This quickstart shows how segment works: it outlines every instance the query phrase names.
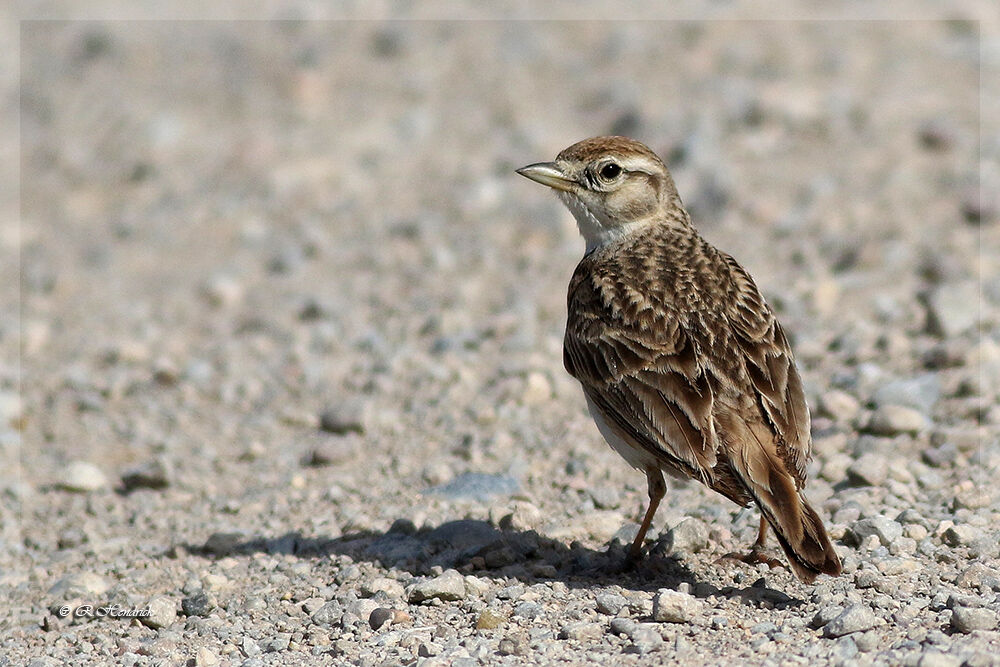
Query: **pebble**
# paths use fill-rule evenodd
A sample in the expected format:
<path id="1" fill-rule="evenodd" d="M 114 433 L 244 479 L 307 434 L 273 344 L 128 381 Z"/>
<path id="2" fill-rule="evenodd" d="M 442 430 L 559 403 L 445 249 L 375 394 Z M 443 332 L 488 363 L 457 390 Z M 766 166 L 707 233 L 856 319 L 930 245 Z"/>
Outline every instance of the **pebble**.
<path id="1" fill-rule="evenodd" d="M 215 605 L 210 600 L 209 596 L 203 592 L 199 592 L 181 599 L 181 609 L 184 614 L 189 617 L 194 616 L 207 617 Z"/>
<path id="2" fill-rule="evenodd" d="M 324 604 L 318 609 L 311 614 L 311 621 L 317 625 L 324 626 L 332 626 L 340 622 L 344 614 L 344 609 L 340 602 L 334 600 Z"/>
<path id="3" fill-rule="evenodd" d="M 466 588 L 463 576 L 454 569 L 449 569 L 437 577 L 415 584 L 409 591 L 408 598 L 410 603 L 418 603 L 433 599 L 440 599 L 446 601 L 454 601 L 464 599 L 466 595 Z"/>
<path id="4" fill-rule="evenodd" d="M 65 600 L 76 598 L 90 598 L 103 595 L 112 586 L 105 578 L 93 572 L 80 572 L 63 576 L 49 588 L 48 595 L 53 598 Z"/>
<path id="5" fill-rule="evenodd" d="M 476 629 L 494 629 L 499 627 L 506 622 L 506 618 L 495 610 L 487 608 L 482 611 L 479 615 L 476 622 Z"/>
<path id="6" fill-rule="evenodd" d="M 72 461 L 65 468 L 59 477 L 57 485 L 67 491 L 85 493 L 99 490 L 108 486 L 108 480 L 100 468 L 90 462 L 82 461 Z"/>
<path id="7" fill-rule="evenodd" d="M 236 277 L 226 274 L 216 274 L 208 279 L 201 288 L 201 294 L 212 307 L 227 307 L 234 306 L 242 300 L 244 293 L 244 288 Z"/>
<path id="8" fill-rule="evenodd" d="M 705 523 L 697 518 L 689 517 L 680 521 L 668 531 L 663 539 L 663 545 L 668 554 L 673 553 L 686 554 L 699 552 L 707 546 L 709 538 L 709 530 Z"/>
<path id="9" fill-rule="evenodd" d="M 524 637 L 518 634 L 513 634 L 505 637 L 500 640 L 498 646 L 498 653 L 503 656 L 514 655 L 526 655 L 528 651 L 528 643 Z"/>
<path id="10" fill-rule="evenodd" d="M 988 631 L 996 628 L 998 622 L 997 613 L 990 609 L 974 607 L 957 607 L 952 611 L 951 626 L 956 630 L 963 633 L 970 633 L 979 630 Z"/>
<path id="11" fill-rule="evenodd" d="M 371 597 L 381 592 L 386 594 L 389 598 L 402 598 L 405 593 L 403 585 L 397 580 L 386 577 L 374 577 L 376 578 L 366 580 L 361 583 L 360 590 L 365 597 Z"/>
<path id="12" fill-rule="evenodd" d="M 873 394 L 872 399 L 877 406 L 886 406 L 897 405 L 911 408 L 925 414 L 931 410 L 941 397 L 941 377 L 935 373 L 925 373 L 914 377 L 893 380 L 879 386 Z"/>
<path id="13" fill-rule="evenodd" d="M 926 652 L 921 655 L 917 663 L 917 667 L 960 667 L 963 661 L 961 657 L 938 651 L 931 650 Z"/>
<path id="14" fill-rule="evenodd" d="M 875 615 L 867 605 L 859 604 L 854 604 L 849 606 L 824 626 L 824 636 L 831 638 L 836 638 L 857 632 L 869 630 L 874 626 L 876 619 Z"/>
<path id="15" fill-rule="evenodd" d="M 664 647 L 664 640 L 658 629 L 652 624 L 643 623 L 636 626 L 629 635 L 632 643 L 626 650 L 627 652 L 645 655 L 659 650 Z"/>
<path id="16" fill-rule="evenodd" d="M 980 528 L 966 524 L 958 524 L 948 527 L 942 534 L 942 539 L 944 543 L 952 547 L 967 546 L 986 536 L 984 531 Z"/>
<path id="17" fill-rule="evenodd" d="M 866 426 L 866 431 L 876 435 L 891 436 L 902 434 L 917 434 L 929 428 L 929 421 L 919 410 L 900 405 L 884 405 L 877 408 L 872 414 Z"/>
<path id="18" fill-rule="evenodd" d="M 169 485 L 168 471 L 165 464 L 161 459 L 154 459 L 129 469 L 122 474 L 121 479 L 123 487 L 127 491 L 143 488 L 158 490 L 165 488 Z"/>
<path id="19" fill-rule="evenodd" d="M 392 623 L 394 617 L 392 608 L 378 607 L 369 613 L 368 622 L 372 629 L 376 631 L 380 630 L 385 625 Z"/>
<path id="20" fill-rule="evenodd" d="M 597 595 L 595 599 L 597 612 L 611 616 L 617 616 L 621 610 L 627 603 L 627 599 L 621 595 L 607 593 Z"/>
<path id="21" fill-rule="evenodd" d="M 846 472 L 848 479 L 852 484 L 862 486 L 881 486 L 888 477 L 889 469 L 888 461 L 883 455 L 872 452 L 868 452 L 862 455 L 848 467 Z"/>
<path id="22" fill-rule="evenodd" d="M 823 394 L 820 399 L 819 406 L 819 414 L 829 417 L 841 423 L 848 422 L 855 418 L 860 410 L 860 403 L 855 397 L 841 390 L 832 390 Z"/>
<path id="23" fill-rule="evenodd" d="M 862 543 L 867 537 L 875 535 L 883 546 L 888 546 L 903 535 L 903 526 L 896 521 L 884 516 L 874 516 L 857 521 L 851 526 L 851 530 L 857 539 L 857 543 Z"/>
<path id="24" fill-rule="evenodd" d="M 697 598 L 685 593 L 663 589 L 654 596 L 653 601 L 652 617 L 655 622 L 686 623 L 692 620 L 700 610 L 700 603 Z"/>
<path id="25" fill-rule="evenodd" d="M 931 332 L 946 339 L 952 339 L 973 328 L 980 319 L 980 284 L 975 280 L 962 280 L 943 284 L 932 291 L 927 299 L 929 326 Z"/>
<path id="26" fill-rule="evenodd" d="M 602 625 L 595 622 L 580 621 L 567 624 L 562 627 L 559 633 L 559 638 L 565 640 L 590 641 L 600 639 L 604 634 L 604 629 Z"/>
<path id="27" fill-rule="evenodd" d="M 176 603 L 171 599 L 164 596 L 156 596 L 149 601 L 146 606 L 150 613 L 149 616 L 139 617 L 140 622 L 144 625 L 153 629 L 161 629 L 169 626 L 176 620 L 177 616 Z"/>

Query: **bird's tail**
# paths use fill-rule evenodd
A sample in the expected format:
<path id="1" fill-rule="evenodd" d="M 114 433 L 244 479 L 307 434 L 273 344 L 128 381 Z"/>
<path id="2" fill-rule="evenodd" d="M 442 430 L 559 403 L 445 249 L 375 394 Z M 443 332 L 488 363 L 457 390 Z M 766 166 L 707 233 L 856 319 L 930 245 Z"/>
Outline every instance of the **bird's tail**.
<path id="1" fill-rule="evenodd" d="M 742 433 L 748 438 L 741 438 L 743 451 L 733 452 L 731 463 L 740 479 L 773 529 L 794 573 L 804 582 L 811 583 L 821 573 L 836 576 L 842 571 L 840 560 L 826 532 L 821 518 L 805 499 L 798 488 L 795 479 L 780 456 L 759 438 L 757 433 Z M 747 432 L 753 429 L 743 421 L 742 426 Z"/>

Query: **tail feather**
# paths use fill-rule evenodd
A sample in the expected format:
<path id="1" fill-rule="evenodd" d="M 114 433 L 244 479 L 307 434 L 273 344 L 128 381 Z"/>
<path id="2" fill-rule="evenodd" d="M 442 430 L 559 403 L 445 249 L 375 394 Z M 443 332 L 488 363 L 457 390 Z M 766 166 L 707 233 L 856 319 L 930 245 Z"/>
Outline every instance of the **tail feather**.
<path id="1" fill-rule="evenodd" d="M 773 529 L 794 573 L 804 582 L 810 583 L 821 573 L 835 576 L 841 574 L 841 564 L 819 516 L 802 495 L 793 477 L 780 457 L 746 423 L 739 420 L 742 427 L 735 430 L 744 431 L 736 441 L 742 443 L 731 457 L 732 467 Z"/>

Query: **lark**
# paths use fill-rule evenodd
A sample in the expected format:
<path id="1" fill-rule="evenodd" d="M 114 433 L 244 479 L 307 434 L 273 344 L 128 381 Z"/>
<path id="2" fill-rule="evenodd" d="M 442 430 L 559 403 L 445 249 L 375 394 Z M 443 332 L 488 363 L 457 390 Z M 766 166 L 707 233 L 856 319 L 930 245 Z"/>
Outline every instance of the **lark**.
<path id="1" fill-rule="evenodd" d="M 750 557 L 761 557 L 770 524 L 794 574 L 809 583 L 821 573 L 839 575 L 842 567 L 819 516 L 803 495 L 811 446 L 810 415 L 789 343 L 776 317 L 746 270 L 734 258 L 711 245 L 694 229 L 664 162 L 648 147 L 627 137 L 588 138 L 561 151 L 554 162 L 535 163 L 516 172 L 553 189 L 575 218 L 587 246 L 573 276 L 568 289 L 568 319 L 564 341 L 564 366 L 581 384 L 591 414 L 602 436 L 630 465 L 646 473 L 650 503 L 630 551 L 632 560 L 640 558 L 644 539 L 666 488 L 663 473 L 695 479 L 743 507 L 754 503 L 761 511 L 760 529 Z"/>

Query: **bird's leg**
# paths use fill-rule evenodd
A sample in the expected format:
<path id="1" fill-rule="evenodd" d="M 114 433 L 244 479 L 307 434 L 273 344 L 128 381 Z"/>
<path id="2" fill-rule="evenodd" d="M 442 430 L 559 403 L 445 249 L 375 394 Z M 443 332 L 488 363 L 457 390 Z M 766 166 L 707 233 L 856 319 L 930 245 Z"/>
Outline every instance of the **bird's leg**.
<path id="1" fill-rule="evenodd" d="M 748 553 L 744 554 L 732 553 L 725 554 L 720 560 L 727 559 L 738 560 L 745 563 L 753 565 L 759 563 L 767 564 L 771 568 L 780 567 L 785 566 L 783 562 L 777 559 L 767 556 L 764 551 L 766 543 L 768 524 L 766 518 L 762 515 L 760 519 L 759 529 L 757 538 Z"/>
<path id="2" fill-rule="evenodd" d="M 634 564 L 640 559 L 644 540 L 660 502 L 665 495 L 666 487 L 662 472 L 657 468 L 646 468 L 649 504 L 642 523 L 630 549 L 628 560 Z"/>

